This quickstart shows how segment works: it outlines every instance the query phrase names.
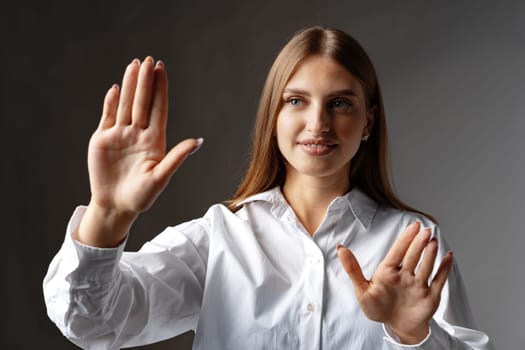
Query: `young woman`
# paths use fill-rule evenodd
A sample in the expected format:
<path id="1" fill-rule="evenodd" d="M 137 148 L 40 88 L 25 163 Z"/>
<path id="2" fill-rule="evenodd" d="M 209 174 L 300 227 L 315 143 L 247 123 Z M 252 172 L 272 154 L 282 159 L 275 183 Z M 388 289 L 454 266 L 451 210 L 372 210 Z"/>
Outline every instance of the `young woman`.
<path id="1" fill-rule="evenodd" d="M 189 330 L 195 330 L 194 349 L 492 349 L 488 337 L 475 328 L 457 267 L 433 218 L 403 204 L 394 194 L 386 172 L 387 147 L 385 117 L 380 89 L 374 69 L 364 50 L 353 38 L 338 30 L 313 27 L 296 34 L 280 52 L 269 73 L 258 110 L 252 160 L 247 173 L 234 198 L 225 205 L 213 205 L 203 217 L 165 230 L 137 252 L 123 252 L 126 237 L 137 215 L 150 207 L 183 160 L 200 147 L 202 139 L 187 139 L 165 154 L 165 128 L 167 117 L 167 80 L 164 64 L 149 57 L 141 63 L 135 59 L 125 70 L 121 92 L 115 84 L 106 95 L 101 122 L 91 139 L 88 154 L 92 198 L 88 206 L 77 208 L 69 224 L 64 244 L 52 262 L 43 285 L 49 315 L 70 340 L 87 349 L 114 349 L 159 341 Z"/>

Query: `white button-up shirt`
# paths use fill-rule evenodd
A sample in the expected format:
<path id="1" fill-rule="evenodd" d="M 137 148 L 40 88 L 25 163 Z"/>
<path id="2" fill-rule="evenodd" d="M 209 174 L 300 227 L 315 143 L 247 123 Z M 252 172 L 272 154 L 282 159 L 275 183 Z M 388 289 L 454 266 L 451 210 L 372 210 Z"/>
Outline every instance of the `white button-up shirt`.
<path id="1" fill-rule="evenodd" d="M 382 324 L 367 319 L 356 300 L 351 281 L 338 260 L 336 246 L 341 243 L 352 250 L 361 264 L 365 276 L 369 279 L 395 240 L 408 224 L 416 220 L 431 228 L 440 243 L 436 268 L 448 248 L 437 226 L 423 216 L 379 206 L 362 192 L 357 189 L 333 200 L 322 223 L 313 236 L 308 234 L 278 188 L 247 198 L 239 211 L 233 213 L 223 205 L 213 205 L 203 217 L 165 230 L 137 252 L 123 252 L 124 244 L 115 249 L 104 249 L 85 246 L 71 238 L 85 210 L 78 207 L 70 221 L 64 244 L 53 260 L 44 281 L 44 292 L 49 316 L 72 342 L 86 349 L 114 349 L 145 344 L 169 338 L 189 330 L 195 330 L 194 349 L 373 349 L 492 349 L 488 336 L 476 330 L 456 263 L 452 269 L 443 291 L 441 303 L 430 325 L 430 334 L 421 344 L 414 346 L 400 345 Z"/>

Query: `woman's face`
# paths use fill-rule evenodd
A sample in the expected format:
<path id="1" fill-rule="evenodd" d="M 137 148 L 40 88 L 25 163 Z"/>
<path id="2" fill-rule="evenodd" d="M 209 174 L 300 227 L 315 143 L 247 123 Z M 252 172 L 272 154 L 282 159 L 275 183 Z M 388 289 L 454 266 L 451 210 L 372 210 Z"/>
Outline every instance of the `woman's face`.
<path id="1" fill-rule="evenodd" d="M 364 91 L 359 81 L 342 66 L 330 58 L 319 56 L 312 56 L 305 59 L 299 66 L 286 85 L 283 94 L 283 103 L 277 118 L 276 132 L 278 147 L 286 161 L 287 181 L 292 176 L 304 176 L 324 178 L 331 177 L 335 180 L 348 180 L 351 160 L 359 148 L 362 138 L 370 133 L 373 121 L 372 115 L 366 108 Z"/>

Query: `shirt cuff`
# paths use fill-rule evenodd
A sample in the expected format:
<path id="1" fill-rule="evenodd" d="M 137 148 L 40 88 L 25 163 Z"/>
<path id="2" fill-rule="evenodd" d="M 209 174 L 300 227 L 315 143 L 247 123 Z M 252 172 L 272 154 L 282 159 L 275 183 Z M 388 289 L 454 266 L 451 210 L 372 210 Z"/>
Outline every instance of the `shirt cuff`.
<path id="1" fill-rule="evenodd" d="M 112 279 L 117 268 L 125 246 L 127 241 L 127 237 L 120 245 L 114 248 L 102 248 L 90 246 L 73 239 L 73 233 L 77 230 L 81 220 L 86 211 L 87 207 L 83 206 L 79 206 L 75 210 L 68 224 L 66 232 L 65 244 L 70 252 L 75 255 L 78 265 L 74 272 L 74 278 L 78 281 L 107 281 Z"/>
<path id="2" fill-rule="evenodd" d="M 398 350 L 407 349 L 424 349 L 424 345 L 428 342 L 432 334 L 432 324 L 433 320 L 430 320 L 429 331 L 427 335 L 420 343 L 416 344 L 409 345 L 405 344 L 402 344 L 400 338 L 393 332 L 384 324 L 382 324 L 385 335 L 384 339 L 392 345 L 394 349 Z"/>

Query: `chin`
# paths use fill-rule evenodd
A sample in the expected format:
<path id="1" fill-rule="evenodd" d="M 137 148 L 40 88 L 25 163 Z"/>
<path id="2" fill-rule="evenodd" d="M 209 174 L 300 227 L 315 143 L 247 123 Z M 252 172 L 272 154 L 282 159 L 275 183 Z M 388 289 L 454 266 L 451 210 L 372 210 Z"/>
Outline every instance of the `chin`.
<path id="1" fill-rule="evenodd" d="M 322 179 L 335 178 L 339 177 L 347 179 L 349 175 L 349 168 L 345 167 L 344 168 L 330 167 L 308 166 L 299 166 L 297 167 L 292 167 L 288 170 L 296 174 L 296 175 Z"/>

